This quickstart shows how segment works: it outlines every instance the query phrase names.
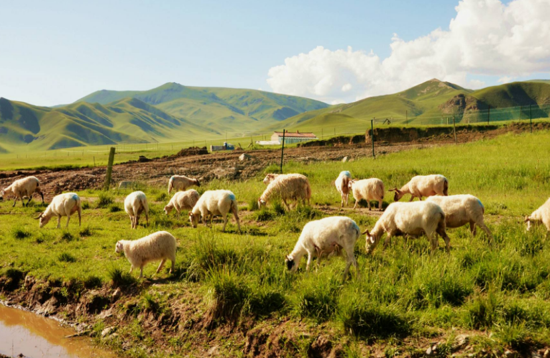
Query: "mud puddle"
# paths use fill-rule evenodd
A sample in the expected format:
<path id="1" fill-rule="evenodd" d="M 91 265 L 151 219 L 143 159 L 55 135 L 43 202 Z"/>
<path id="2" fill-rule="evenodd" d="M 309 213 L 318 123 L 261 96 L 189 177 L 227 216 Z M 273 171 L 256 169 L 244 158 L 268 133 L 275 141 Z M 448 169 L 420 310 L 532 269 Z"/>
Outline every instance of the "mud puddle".
<path id="1" fill-rule="evenodd" d="M 89 358 L 93 357 L 104 358 L 115 358 L 116 355 L 93 346 L 91 341 L 88 337 L 64 338 L 75 333 L 74 329 L 63 327 L 56 321 L 52 319 L 45 318 L 36 314 L 5 306 L 0 303 L 0 356 L 5 355 L 9 357 L 19 357 L 20 355 L 31 358 L 46 357 L 71 358 Z"/>

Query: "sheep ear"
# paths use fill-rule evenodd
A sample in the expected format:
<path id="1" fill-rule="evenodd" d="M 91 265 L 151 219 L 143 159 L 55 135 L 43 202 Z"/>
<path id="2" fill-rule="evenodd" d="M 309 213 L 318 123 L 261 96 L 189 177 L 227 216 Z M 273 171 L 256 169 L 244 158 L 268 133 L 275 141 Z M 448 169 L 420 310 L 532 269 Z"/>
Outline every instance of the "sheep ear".
<path id="1" fill-rule="evenodd" d="M 529 222 L 530 220 L 529 216 L 525 216 L 524 221 L 525 222 Z"/>
<path id="2" fill-rule="evenodd" d="M 43 215 L 43 211 L 42 214 L 41 212 L 39 216 L 34 218 L 35 219 L 40 219 Z"/>

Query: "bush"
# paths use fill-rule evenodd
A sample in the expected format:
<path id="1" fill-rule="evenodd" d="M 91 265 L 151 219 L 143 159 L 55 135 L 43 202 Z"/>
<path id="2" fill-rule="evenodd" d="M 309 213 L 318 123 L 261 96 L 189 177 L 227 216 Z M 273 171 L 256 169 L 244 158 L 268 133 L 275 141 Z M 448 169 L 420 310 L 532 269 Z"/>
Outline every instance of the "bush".
<path id="1" fill-rule="evenodd" d="M 331 318 L 336 311 L 339 291 L 339 281 L 332 277 L 327 280 L 315 280 L 305 285 L 307 286 L 299 289 L 294 304 L 294 311 L 301 317 L 307 317 L 315 319 L 318 322 L 323 322 Z"/>
<path id="2" fill-rule="evenodd" d="M 72 255 L 68 253 L 63 252 L 58 256 L 58 260 L 62 262 L 67 262 L 69 263 L 76 262 L 76 258 Z"/>
<path id="3" fill-rule="evenodd" d="M 102 208 L 106 207 L 110 205 L 114 202 L 114 198 L 112 194 L 108 192 L 105 192 L 101 191 L 98 197 L 97 208 Z"/>
<path id="4" fill-rule="evenodd" d="M 12 230 L 12 235 L 15 239 L 20 240 L 21 240 L 29 237 L 33 235 L 30 232 L 23 228 L 19 227 L 14 227 Z"/>
<path id="5" fill-rule="evenodd" d="M 92 232 L 90 228 L 88 227 L 83 228 L 85 229 L 80 230 L 79 234 L 81 238 L 82 237 L 87 237 L 92 236 Z"/>
<path id="6" fill-rule="evenodd" d="M 262 286 L 254 289 L 250 294 L 248 311 L 257 317 L 265 317 L 284 308 L 286 301 L 284 295 L 278 290 L 270 287 L 266 288 Z"/>
<path id="7" fill-rule="evenodd" d="M 229 271 L 218 271 L 211 274 L 209 280 L 211 301 L 212 301 L 210 309 L 213 321 L 236 321 L 239 317 L 245 304 L 246 304 L 250 293 L 250 289 L 244 282 L 243 278 Z"/>
<path id="8" fill-rule="evenodd" d="M 96 276 L 90 276 L 86 278 L 85 278 L 83 282 L 85 288 L 87 289 L 91 289 L 99 287 L 103 286 L 102 285 L 102 279 Z"/>
<path id="9" fill-rule="evenodd" d="M 136 283 L 137 281 L 135 278 L 128 273 L 124 272 L 120 269 L 116 268 L 113 268 L 108 271 L 108 275 L 111 280 L 114 287 L 121 287 L 130 286 Z"/>
<path id="10" fill-rule="evenodd" d="M 258 203 L 258 199 L 257 198 L 253 198 L 248 201 L 248 210 L 251 211 L 255 211 L 259 209 Z"/>
<path id="11" fill-rule="evenodd" d="M 498 311 L 500 307 L 500 303 L 498 297 L 494 292 L 490 291 L 487 295 L 479 295 L 471 300 L 466 306 L 466 311 L 465 322 L 467 326 L 474 329 L 489 328 L 495 323 L 498 317 Z"/>
<path id="12" fill-rule="evenodd" d="M 81 206 L 83 210 L 86 210 L 90 208 L 90 205 L 88 201 L 82 201 Z"/>
<path id="13" fill-rule="evenodd" d="M 75 239 L 73 235 L 69 232 L 67 231 L 62 233 L 60 238 L 61 240 L 69 242 L 74 240 Z"/>
<path id="14" fill-rule="evenodd" d="M 122 209 L 116 204 L 111 204 L 109 207 L 109 212 L 113 213 L 122 211 Z"/>

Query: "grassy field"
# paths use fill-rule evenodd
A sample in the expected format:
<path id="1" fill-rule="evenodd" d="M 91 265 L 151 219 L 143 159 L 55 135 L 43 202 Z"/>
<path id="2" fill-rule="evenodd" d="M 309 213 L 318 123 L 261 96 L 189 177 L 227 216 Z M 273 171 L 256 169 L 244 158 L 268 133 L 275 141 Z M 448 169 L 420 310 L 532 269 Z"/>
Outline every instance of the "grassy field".
<path id="1" fill-rule="evenodd" d="M 239 201 L 243 231 L 239 236 L 232 221 L 227 233 L 221 233 L 219 219 L 213 228 L 190 229 L 187 218 L 166 217 L 162 210 L 169 198 L 161 188 L 143 188 L 151 203 L 150 225 L 129 231 L 130 221 L 122 209 L 122 201 L 127 192 L 102 193 L 95 191 L 80 192 L 84 205 L 82 228 L 78 228 L 74 217 L 68 230 L 55 228 L 55 221 L 40 230 L 34 217 L 44 208 L 39 205 L 12 208 L 9 202 L 0 203 L 0 275 L 9 276 L 21 271 L 45 280 L 78 281 L 88 288 L 123 281 L 130 285 L 135 281 L 124 274 L 130 265 L 127 260 L 113 252 L 118 239 L 136 239 L 159 230 L 169 230 L 178 240 L 177 270 L 171 277 L 164 271 L 158 277 L 169 279 L 147 287 L 133 300 L 135 317 L 150 309 L 168 312 L 184 302 L 194 301 L 200 315 L 211 314 L 220 325 L 235 319 L 254 324 L 273 324 L 290 319 L 316 329 L 333 332 L 335 341 L 348 342 L 343 352 L 346 357 L 366 356 L 371 350 L 371 344 L 383 344 L 386 356 L 419 352 L 414 342 L 442 337 L 450 344 L 441 346 L 441 352 L 450 354 L 452 338 L 461 331 L 471 334 L 472 353 L 503 354 L 505 348 L 523 352 L 527 349 L 550 345 L 550 243 L 542 226 L 527 234 L 522 218 L 544 203 L 550 195 L 550 160 L 548 156 L 550 132 L 505 136 L 486 141 L 403 152 L 349 163 L 319 162 L 308 165 L 289 163 L 284 171 L 306 174 L 312 183 L 313 205 L 284 213 L 279 204 L 258 211 L 254 203 L 264 189 L 261 176 L 245 182 L 211 182 L 199 190 L 221 188 L 232 189 Z M 401 185 L 417 174 L 442 173 L 449 179 L 449 194 L 470 193 L 480 198 L 486 209 L 486 221 L 496 240 L 490 242 L 482 232 L 473 238 L 466 227 L 449 230 L 452 250 L 445 254 L 441 239 L 439 252 L 430 253 L 426 239 L 410 240 L 406 246 L 400 239 L 384 251 L 379 247 L 372 256 L 365 255 L 365 238 L 360 238 L 355 248 L 362 277 L 341 282 L 345 261 L 336 257 L 324 261 L 317 271 L 306 273 L 302 269 L 296 274 L 287 274 L 283 257 L 291 252 L 304 224 L 332 213 L 351 216 L 363 230 L 374 225 L 376 217 L 365 215 L 365 209 L 337 211 L 341 199 L 331 183 L 341 170 L 350 170 L 355 178 L 379 177 L 388 188 Z M 132 323 L 118 329 L 118 337 L 106 343 L 118 350 L 126 340 L 140 343 L 124 353 L 131 356 L 156 356 L 139 348 L 143 344 L 155 347 L 155 341 Z M 158 356 L 169 353 L 178 356 L 199 351 L 193 344 L 194 334 L 182 334 Z M 228 341 L 220 349 L 221 355 L 234 355 L 243 350 L 243 343 Z M 307 356 L 306 338 L 288 348 L 288 356 Z M 150 264 L 144 274 L 150 278 L 157 266 Z M 392 195 L 387 194 L 384 205 L 392 202 Z M 96 329 L 104 328 L 99 319 Z M 119 304 L 117 310 L 129 309 Z"/>

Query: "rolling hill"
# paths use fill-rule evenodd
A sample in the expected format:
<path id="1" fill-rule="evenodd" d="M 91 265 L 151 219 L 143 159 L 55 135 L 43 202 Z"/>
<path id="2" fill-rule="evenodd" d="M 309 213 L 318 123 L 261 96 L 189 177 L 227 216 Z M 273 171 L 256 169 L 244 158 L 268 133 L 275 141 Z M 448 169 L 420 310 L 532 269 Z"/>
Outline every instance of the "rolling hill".
<path id="1" fill-rule="evenodd" d="M 502 85 L 489 87 L 475 91 L 447 82 L 433 79 L 401 92 L 389 95 L 368 98 L 355 102 L 302 113 L 267 128 L 269 130 L 280 130 L 284 128 L 291 130 L 313 131 L 318 132 L 324 129 L 330 130 L 336 127 L 341 134 L 347 130 L 357 132 L 359 128 L 370 128 L 370 120 L 374 118 L 381 120 L 388 118 L 394 123 L 441 123 L 443 119 L 454 114 L 458 121 L 477 122 L 486 120 L 489 112 L 491 120 L 506 120 L 519 118 L 521 110 L 521 118 L 528 118 L 530 109 L 534 118 L 547 117 L 550 109 L 550 80 L 539 80 L 510 83 Z"/>

